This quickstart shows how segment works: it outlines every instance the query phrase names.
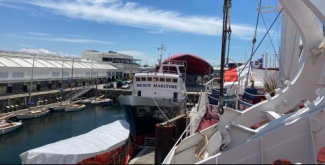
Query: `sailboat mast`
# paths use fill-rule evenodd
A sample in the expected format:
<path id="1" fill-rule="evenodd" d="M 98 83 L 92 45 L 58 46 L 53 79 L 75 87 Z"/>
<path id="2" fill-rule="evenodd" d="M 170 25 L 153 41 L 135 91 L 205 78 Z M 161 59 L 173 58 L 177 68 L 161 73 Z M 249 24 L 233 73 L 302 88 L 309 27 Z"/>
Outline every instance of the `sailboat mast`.
<path id="1" fill-rule="evenodd" d="M 74 61 L 74 56 L 72 59 L 72 68 L 71 79 L 70 84 L 71 90 L 72 92 L 72 87 L 71 82 L 73 82 L 73 75 Z"/>
<path id="2" fill-rule="evenodd" d="M 221 57 L 221 61 L 220 78 L 220 89 L 219 106 L 218 112 L 221 116 L 222 115 L 224 111 L 223 106 L 223 101 L 224 93 L 223 95 L 224 81 L 224 74 L 225 60 L 226 50 L 227 40 L 228 28 L 227 30 L 228 20 L 229 9 L 231 6 L 231 0 L 226 0 L 224 1 L 223 14 L 223 27 L 222 32 L 223 30 L 222 39 Z"/>
<path id="3" fill-rule="evenodd" d="M 32 88 L 33 84 L 32 86 L 33 78 L 34 68 L 35 54 L 33 56 L 32 70 L 31 75 L 30 89 L 29 94 L 29 102 L 31 102 L 31 96 Z"/>
<path id="4" fill-rule="evenodd" d="M 63 67 L 64 59 L 62 56 L 62 69 L 61 73 L 62 71 L 61 76 L 61 86 L 60 90 L 61 96 L 61 105 L 62 103 L 62 98 L 63 94 L 62 96 L 63 90 Z"/>

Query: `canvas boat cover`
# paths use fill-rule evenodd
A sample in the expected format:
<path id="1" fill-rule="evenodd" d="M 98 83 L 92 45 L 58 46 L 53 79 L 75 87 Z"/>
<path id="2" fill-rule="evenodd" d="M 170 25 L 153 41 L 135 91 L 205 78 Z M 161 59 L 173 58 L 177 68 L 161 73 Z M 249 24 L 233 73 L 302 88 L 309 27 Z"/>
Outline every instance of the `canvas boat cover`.
<path id="1" fill-rule="evenodd" d="M 85 134 L 63 140 L 34 149 L 25 152 L 20 155 L 23 164 L 76 164 L 84 159 L 98 155 L 113 150 L 118 147 L 119 147 L 125 143 L 129 136 L 129 124 L 125 121 L 119 120 L 114 122 L 97 128 Z"/>

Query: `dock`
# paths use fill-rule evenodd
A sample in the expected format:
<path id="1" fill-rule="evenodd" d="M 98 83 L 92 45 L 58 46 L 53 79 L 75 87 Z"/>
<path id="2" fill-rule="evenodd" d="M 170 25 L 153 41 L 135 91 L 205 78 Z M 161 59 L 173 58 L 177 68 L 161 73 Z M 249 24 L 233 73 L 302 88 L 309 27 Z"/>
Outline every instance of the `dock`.
<path id="1" fill-rule="evenodd" d="M 155 164 L 155 148 L 153 147 L 144 147 L 128 164 Z"/>

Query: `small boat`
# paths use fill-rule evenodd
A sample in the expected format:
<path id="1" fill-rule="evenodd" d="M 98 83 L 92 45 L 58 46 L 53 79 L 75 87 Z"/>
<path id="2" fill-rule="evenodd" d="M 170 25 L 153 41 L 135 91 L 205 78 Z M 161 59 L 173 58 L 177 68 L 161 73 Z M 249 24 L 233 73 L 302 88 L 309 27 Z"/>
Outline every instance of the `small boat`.
<path id="1" fill-rule="evenodd" d="M 36 107 L 38 108 L 34 108 L 28 112 L 24 114 L 17 114 L 16 117 L 21 120 L 22 119 L 29 119 L 41 117 L 49 113 L 50 111 L 48 109 L 41 107 Z"/>
<path id="2" fill-rule="evenodd" d="M 101 106 L 103 107 L 112 105 L 113 104 L 113 100 L 109 99 L 103 99 L 101 102 Z"/>
<path id="3" fill-rule="evenodd" d="M 97 128 L 85 134 L 84 134 L 60 141 L 42 146 L 25 152 L 19 155 L 23 164 L 115 164 L 127 164 L 133 152 L 133 147 L 129 137 L 130 133 L 130 127 L 127 121 L 119 120 L 114 122 Z"/>
<path id="4" fill-rule="evenodd" d="M 55 106 L 51 108 L 53 111 L 64 111 L 66 107 L 70 105 L 69 103 L 62 103 L 64 104 L 60 104 Z"/>
<path id="5" fill-rule="evenodd" d="M 90 98 L 82 100 L 78 103 L 85 104 L 92 104 L 90 103 L 96 99 L 94 98 Z"/>
<path id="6" fill-rule="evenodd" d="M 81 110 L 85 108 L 85 105 L 81 104 L 74 104 L 70 105 L 66 107 L 65 106 L 65 111 L 76 111 Z"/>
<path id="7" fill-rule="evenodd" d="M 13 131 L 22 126 L 22 124 L 21 120 L 18 122 L 10 122 L 8 123 L 7 121 L 3 120 L 4 121 L 0 121 L 0 135 L 8 133 Z"/>

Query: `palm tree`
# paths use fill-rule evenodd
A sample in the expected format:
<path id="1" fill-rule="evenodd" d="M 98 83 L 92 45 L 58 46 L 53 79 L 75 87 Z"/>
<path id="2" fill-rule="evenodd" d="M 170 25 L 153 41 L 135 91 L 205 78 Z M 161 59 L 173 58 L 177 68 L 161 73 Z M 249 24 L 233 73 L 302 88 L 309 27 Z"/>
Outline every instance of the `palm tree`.
<path id="1" fill-rule="evenodd" d="M 268 82 L 265 78 L 263 83 L 265 91 L 269 93 L 272 97 L 275 95 L 275 90 L 277 87 L 277 81 L 276 79 L 272 77 L 273 78 L 268 79 L 270 80 Z"/>

